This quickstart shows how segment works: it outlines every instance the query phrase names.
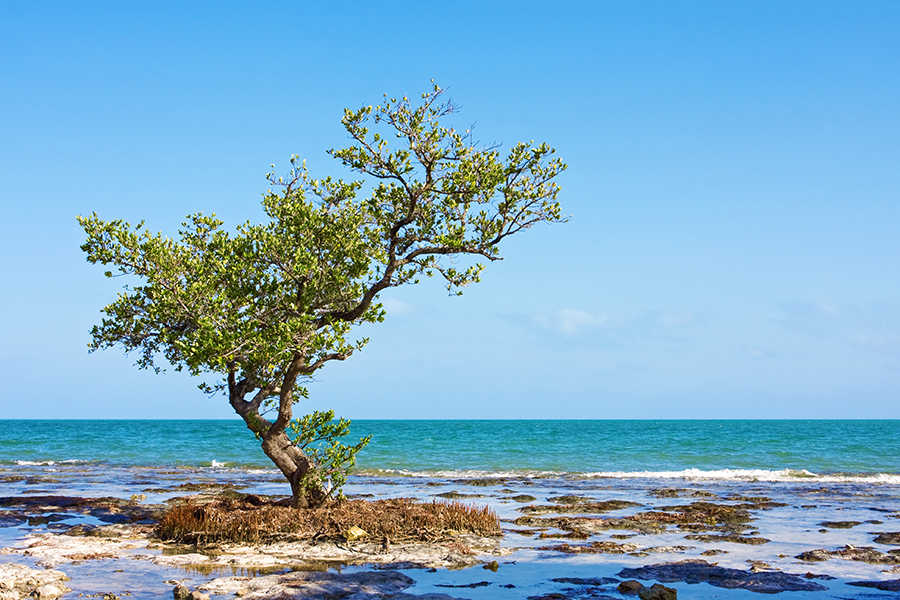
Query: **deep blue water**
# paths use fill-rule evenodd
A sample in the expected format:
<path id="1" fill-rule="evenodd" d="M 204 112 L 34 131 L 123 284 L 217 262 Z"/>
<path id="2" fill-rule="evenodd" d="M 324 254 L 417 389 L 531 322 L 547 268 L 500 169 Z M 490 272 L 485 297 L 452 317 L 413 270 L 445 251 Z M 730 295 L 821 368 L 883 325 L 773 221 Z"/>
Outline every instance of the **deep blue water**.
<path id="1" fill-rule="evenodd" d="M 433 420 L 359 420 L 352 423 L 350 440 L 371 433 L 373 442 L 359 455 L 359 468 L 364 472 L 503 472 L 622 473 L 738 470 L 743 471 L 807 471 L 819 474 L 850 473 L 900 474 L 900 421 L 882 420 L 780 420 L 679 420 L 675 421 L 625 420 L 608 421 L 586 420 Z M 239 420 L 176 420 L 0 420 L 0 464 L 73 461 L 126 466 L 200 466 L 271 467 L 254 437 Z"/>

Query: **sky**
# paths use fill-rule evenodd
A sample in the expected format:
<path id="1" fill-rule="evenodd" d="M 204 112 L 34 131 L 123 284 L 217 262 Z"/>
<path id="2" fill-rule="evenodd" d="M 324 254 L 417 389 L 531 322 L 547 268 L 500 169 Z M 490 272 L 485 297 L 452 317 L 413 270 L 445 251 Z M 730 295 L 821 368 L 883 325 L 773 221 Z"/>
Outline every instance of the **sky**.
<path id="1" fill-rule="evenodd" d="M 383 293 L 387 321 L 359 331 L 372 339 L 361 353 L 321 370 L 298 412 L 329 408 L 348 418 L 599 419 L 900 418 L 900 3 L 889 1 L 480 1 L 476 0 L 297 2 L 6 2 L 0 9 L 0 342 L 3 418 L 233 418 L 226 397 L 206 397 L 186 373 L 140 371 L 119 349 L 88 354 L 89 331 L 122 284 L 105 278 L 78 248 L 85 238 L 74 217 L 97 212 L 103 219 L 145 220 L 151 230 L 174 234 L 185 214 L 214 212 L 229 225 L 262 218 L 259 202 L 271 164 L 286 173 L 292 153 L 304 157 L 314 176 L 353 177 L 325 152 L 348 144 L 340 122 L 343 108 L 377 104 L 384 95 L 419 94 L 435 80 L 462 109 L 456 117 L 486 144 L 534 140 L 551 144 L 570 167 L 559 179 L 565 224 L 539 226 L 510 239 L 478 285 L 453 298 L 435 281 Z"/>

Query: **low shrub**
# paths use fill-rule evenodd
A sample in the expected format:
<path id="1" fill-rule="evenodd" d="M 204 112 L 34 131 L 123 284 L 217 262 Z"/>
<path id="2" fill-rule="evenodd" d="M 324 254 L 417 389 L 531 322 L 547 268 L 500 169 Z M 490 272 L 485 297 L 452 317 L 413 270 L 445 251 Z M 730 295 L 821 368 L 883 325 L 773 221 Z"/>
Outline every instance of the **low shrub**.
<path id="1" fill-rule="evenodd" d="M 363 529 L 371 540 L 380 541 L 387 539 L 392 542 L 437 540 L 456 533 L 471 533 L 484 536 L 501 535 L 499 517 L 487 507 L 475 507 L 457 502 L 438 502 L 424 503 L 409 499 L 392 499 L 372 501 L 358 500 L 332 501 L 316 509 L 298 510 L 272 503 L 263 503 L 232 499 L 225 499 L 202 504 L 188 503 L 174 507 L 166 512 L 154 530 L 155 536 L 161 540 L 193 544 L 200 546 L 232 542 L 245 543 L 261 543 L 289 540 L 343 540 L 348 530 L 354 526 Z"/>

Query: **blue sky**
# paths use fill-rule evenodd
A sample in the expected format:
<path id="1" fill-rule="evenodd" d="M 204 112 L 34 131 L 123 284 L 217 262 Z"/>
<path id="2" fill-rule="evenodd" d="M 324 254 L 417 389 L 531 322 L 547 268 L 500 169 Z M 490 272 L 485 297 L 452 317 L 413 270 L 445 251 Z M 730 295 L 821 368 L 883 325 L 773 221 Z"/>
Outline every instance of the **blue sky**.
<path id="1" fill-rule="evenodd" d="M 900 4 L 893 2 L 634 2 L 433 1 L 429 2 L 76 2 L 5 3 L 0 11 L 0 277 L 0 372 L 4 418 L 229 418 L 227 401 L 202 395 L 187 375 L 140 372 L 116 350 L 87 355 L 88 331 L 119 286 L 84 261 L 76 215 L 96 211 L 106 219 L 146 220 L 151 229 L 174 233 L 184 214 L 213 211 L 229 223 L 260 218 L 259 200 L 271 162 L 283 172 L 292 153 L 303 155 L 314 174 L 348 176 L 324 151 L 347 142 L 339 121 L 343 108 L 379 102 L 381 95 L 425 92 L 432 77 L 462 106 L 461 124 L 475 123 L 481 141 L 509 144 L 530 139 L 549 142 L 569 164 L 560 198 L 570 223 L 536 228 L 509 241 L 502 262 L 488 266 L 483 281 L 460 298 L 449 298 L 437 281 L 384 294 L 388 321 L 363 332 L 373 340 L 360 355 L 322 370 L 301 410 L 331 407 L 349 418 L 900 418 L 900 43 Z"/>

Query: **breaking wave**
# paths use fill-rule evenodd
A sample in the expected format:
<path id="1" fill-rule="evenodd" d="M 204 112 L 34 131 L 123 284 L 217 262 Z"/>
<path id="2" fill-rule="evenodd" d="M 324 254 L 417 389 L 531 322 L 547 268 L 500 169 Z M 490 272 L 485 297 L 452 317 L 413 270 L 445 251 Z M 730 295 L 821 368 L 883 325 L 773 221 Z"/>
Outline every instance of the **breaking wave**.
<path id="1" fill-rule="evenodd" d="M 766 470 L 762 469 L 729 469 L 707 470 L 692 468 L 683 470 L 663 471 L 621 471 L 575 472 L 520 470 L 487 471 L 483 470 L 424 470 L 420 471 L 397 469 L 366 469 L 355 471 L 355 475 L 365 477 L 395 477 L 461 479 L 496 478 L 540 478 L 595 479 L 653 479 L 695 481 L 733 481 L 788 482 L 853 483 L 900 485 L 900 473 L 853 473 L 849 472 L 829 473 L 816 473 L 803 469 Z"/>

